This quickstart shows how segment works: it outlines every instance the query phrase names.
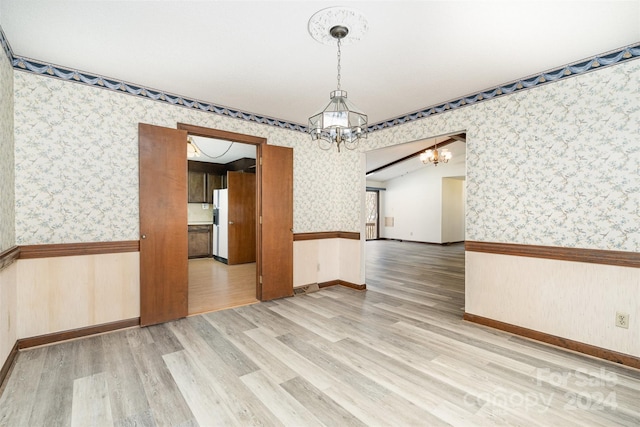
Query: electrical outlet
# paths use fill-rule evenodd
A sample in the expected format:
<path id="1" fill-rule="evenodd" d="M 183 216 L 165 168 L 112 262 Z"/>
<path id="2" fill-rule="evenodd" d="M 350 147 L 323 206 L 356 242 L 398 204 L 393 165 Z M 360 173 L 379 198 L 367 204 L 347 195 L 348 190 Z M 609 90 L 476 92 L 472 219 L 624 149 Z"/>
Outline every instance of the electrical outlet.
<path id="1" fill-rule="evenodd" d="M 629 314 L 618 312 L 616 312 L 616 316 L 615 325 L 618 327 L 629 329 Z"/>

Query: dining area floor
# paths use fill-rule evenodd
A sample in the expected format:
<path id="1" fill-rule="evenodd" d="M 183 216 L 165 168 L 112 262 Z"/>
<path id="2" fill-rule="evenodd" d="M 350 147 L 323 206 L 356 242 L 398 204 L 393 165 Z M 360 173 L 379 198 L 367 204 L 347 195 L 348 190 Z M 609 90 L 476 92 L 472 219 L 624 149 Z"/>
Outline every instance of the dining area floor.
<path id="1" fill-rule="evenodd" d="M 248 426 L 483 426 L 506 425 L 547 426 L 640 426 L 640 371 L 464 321 L 464 245 L 443 246 L 391 241 L 367 241 L 367 288 L 364 292 L 336 285 L 298 296 L 215 311 L 144 328 L 136 327 L 23 351 L 19 353 L 0 398 L 0 425 L 13 426 Z"/>

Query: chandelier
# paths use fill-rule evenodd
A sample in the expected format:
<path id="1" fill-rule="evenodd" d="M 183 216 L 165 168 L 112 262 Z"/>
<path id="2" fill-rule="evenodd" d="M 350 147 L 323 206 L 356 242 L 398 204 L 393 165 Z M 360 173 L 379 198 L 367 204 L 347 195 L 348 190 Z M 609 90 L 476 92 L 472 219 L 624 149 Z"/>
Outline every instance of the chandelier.
<path id="1" fill-rule="evenodd" d="M 420 159 L 423 164 L 427 164 L 431 163 L 436 166 L 440 163 L 446 163 L 452 158 L 452 154 L 447 148 L 443 149 L 439 152 L 437 148 L 437 144 L 435 144 L 434 149 L 428 149 L 424 152 L 420 154 Z"/>
<path id="2" fill-rule="evenodd" d="M 328 150 L 335 144 L 339 153 L 341 145 L 350 150 L 356 149 L 360 138 L 366 138 L 367 116 L 352 103 L 347 97 L 347 92 L 341 89 L 341 49 L 342 41 L 350 32 L 349 28 L 346 24 L 334 25 L 327 30 L 332 40 L 337 40 L 337 90 L 330 92 L 330 102 L 323 110 L 309 118 L 308 132 L 313 140 L 317 141 L 321 149 Z M 363 17 L 351 9 L 341 8 L 329 8 L 316 13 L 309 22 L 309 31 L 316 40 L 323 42 L 327 41 L 326 34 L 318 35 L 313 32 L 319 26 L 325 25 L 332 19 L 341 18 L 343 23 L 355 19 L 361 20 L 355 22 L 358 30 L 362 32 L 366 31 L 366 22 Z"/>

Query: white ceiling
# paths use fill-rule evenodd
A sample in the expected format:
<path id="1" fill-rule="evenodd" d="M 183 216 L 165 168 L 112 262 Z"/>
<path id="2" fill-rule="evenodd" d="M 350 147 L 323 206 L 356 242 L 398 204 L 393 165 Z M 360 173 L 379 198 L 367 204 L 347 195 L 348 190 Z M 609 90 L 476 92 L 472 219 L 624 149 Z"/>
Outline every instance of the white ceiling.
<path id="1" fill-rule="evenodd" d="M 340 5 L 360 10 L 368 21 L 368 32 L 356 43 L 344 45 L 342 51 L 342 86 L 354 103 L 367 114 L 371 125 L 622 47 L 640 42 L 640 0 L 582 1 L 578 0 L 498 1 L 267 1 L 98 1 L 0 0 L 0 22 L 15 55 L 95 74 L 234 109 L 306 125 L 308 117 L 323 108 L 336 84 L 336 47 L 316 42 L 307 31 L 308 18 L 323 8 Z"/>
<path id="2" fill-rule="evenodd" d="M 190 158 L 188 160 L 222 164 L 226 164 L 244 158 L 256 159 L 256 146 L 254 145 L 198 136 L 190 136 L 200 151 L 201 156 Z"/>

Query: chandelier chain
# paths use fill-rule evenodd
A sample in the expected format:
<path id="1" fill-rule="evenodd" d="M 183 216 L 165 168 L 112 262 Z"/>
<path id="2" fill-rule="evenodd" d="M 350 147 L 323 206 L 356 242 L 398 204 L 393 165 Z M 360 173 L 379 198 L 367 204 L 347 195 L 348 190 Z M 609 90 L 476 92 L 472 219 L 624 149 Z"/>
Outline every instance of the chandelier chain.
<path id="1" fill-rule="evenodd" d="M 337 89 L 340 90 L 341 88 L 341 39 L 339 38 L 338 37 L 337 44 Z"/>

